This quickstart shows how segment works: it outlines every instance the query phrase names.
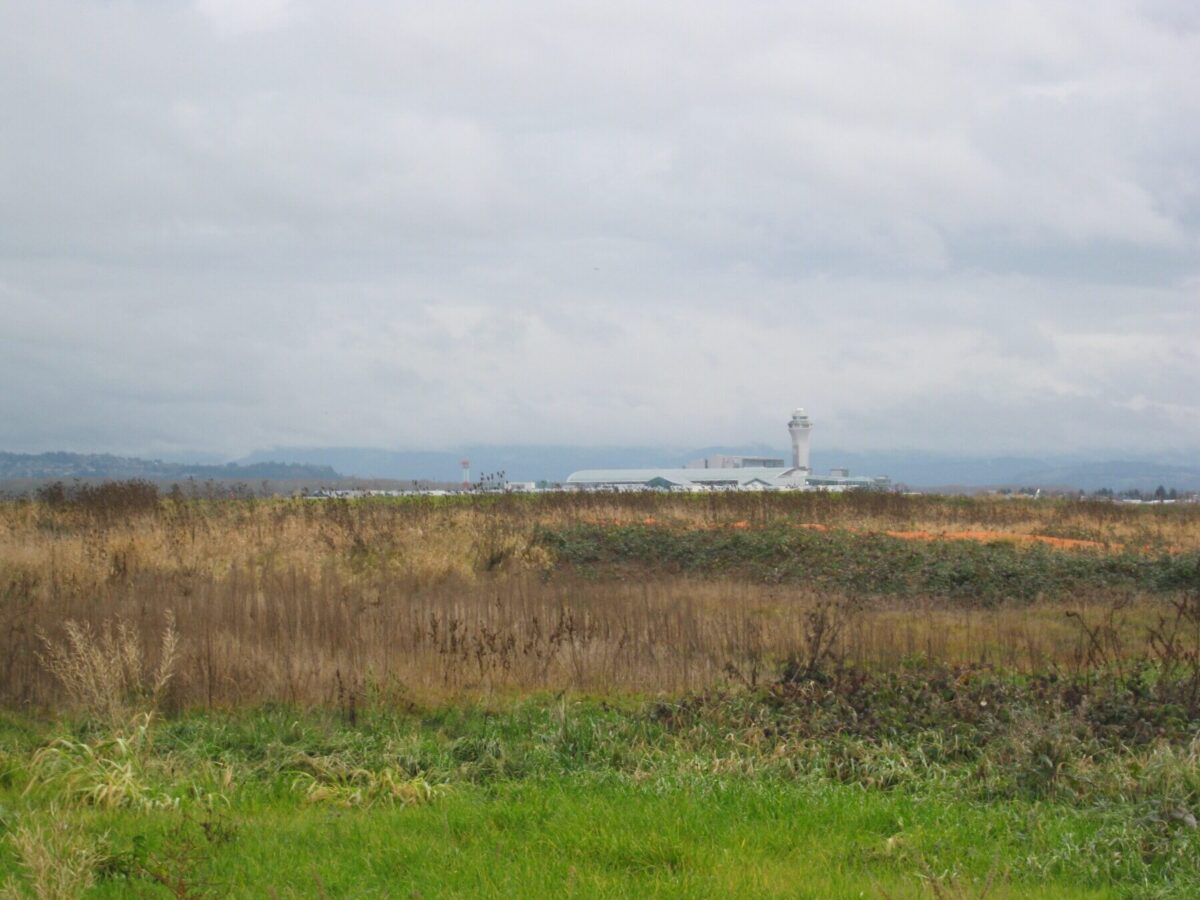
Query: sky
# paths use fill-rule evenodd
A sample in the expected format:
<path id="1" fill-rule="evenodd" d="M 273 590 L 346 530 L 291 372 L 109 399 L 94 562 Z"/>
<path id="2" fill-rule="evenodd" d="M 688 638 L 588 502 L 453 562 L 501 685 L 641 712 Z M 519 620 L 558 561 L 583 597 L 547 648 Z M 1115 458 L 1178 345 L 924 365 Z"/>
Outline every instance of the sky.
<path id="1" fill-rule="evenodd" d="M 890 0 L 884 3 L 537 2 L 499 4 L 276 0 L 0 0 L 0 450 L 236 456 L 267 447 L 340 446 L 434 449 L 479 444 L 690 446 L 788 442 L 784 424 L 797 405 L 814 418 L 813 445 L 975 454 L 1074 453 L 1151 456 L 1200 449 L 1200 7 L 1193 0 L 1132 2 Z"/>

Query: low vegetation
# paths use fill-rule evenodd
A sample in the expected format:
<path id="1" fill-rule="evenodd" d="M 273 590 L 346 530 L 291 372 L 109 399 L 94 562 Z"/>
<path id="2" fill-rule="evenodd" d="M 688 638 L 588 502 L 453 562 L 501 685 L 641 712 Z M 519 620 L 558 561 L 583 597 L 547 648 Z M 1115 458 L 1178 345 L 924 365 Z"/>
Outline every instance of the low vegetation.
<path id="1" fill-rule="evenodd" d="M 885 495 L 560 496 L 339 501 L 129 499 L 144 488 L 114 485 L 105 499 L 69 493 L 0 505 L 0 891 L 3 896 L 683 895 L 846 896 L 1196 896 L 1200 884 L 1200 508 L 1064 501 L 966 500 Z"/>
<path id="2" fill-rule="evenodd" d="M 1200 573 L 1200 552 L 1060 552 L 1040 544 L 1026 546 L 1000 538 L 984 543 L 973 540 L 915 540 L 891 535 L 820 531 L 784 524 L 756 529 L 673 529 L 650 525 L 597 526 L 589 525 L 542 529 L 537 539 L 559 561 L 587 574 L 625 577 L 650 571 L 711 577 L 718 576 L 754 582 L 802 584 L 815 589 L 875 596 L 931 597 L 979 606 L 1006 601 L 1029 601 L 1044 597 L 1085 597 L 1107 592 L 1169 593 L 1196 583 Z"/>

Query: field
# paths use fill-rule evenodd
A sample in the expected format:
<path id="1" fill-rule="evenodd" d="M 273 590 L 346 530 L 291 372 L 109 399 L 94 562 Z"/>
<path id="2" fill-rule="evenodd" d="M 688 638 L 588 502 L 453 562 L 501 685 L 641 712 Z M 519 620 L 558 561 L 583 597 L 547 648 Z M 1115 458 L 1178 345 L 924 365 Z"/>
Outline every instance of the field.
<path id="1" fill-rule="evenodd" d="M 1057 500 L 962 499 L 881 494 L 559 495 L 341 500 L 200 499 L 126 483 L 0 504 L 0 887 L 11 896 L 866 896 L 870 897 L 1193 896 L 1200 892 L 1200 507 Z"/>

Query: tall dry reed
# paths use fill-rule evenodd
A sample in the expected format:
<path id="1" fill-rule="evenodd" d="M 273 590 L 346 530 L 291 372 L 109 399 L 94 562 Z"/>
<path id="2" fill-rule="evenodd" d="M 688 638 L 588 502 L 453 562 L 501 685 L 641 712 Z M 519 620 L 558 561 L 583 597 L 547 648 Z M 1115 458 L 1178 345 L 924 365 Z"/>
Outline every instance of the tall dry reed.
<path id="1" fill-rule="evenodd" d="M 57 647 L 73 640 L 66 622 L 103 637 L 104 622 L 123 621 L 124 639 L 147 649 L 141 679 L 159 663 L 164 611 L 173 610 L 179 639 L 170 696 L 173 703 L 219 705 L 263 702 L 334 703 L 448 692 L 547 689 L 670 691 L 695 689 L 731 679 L 753 683 L 817 652 L 863 666 L 894 666 L 917 657 L 1029 670 L 1087 664 L 1086 632 L 1078 623 L 1095 619 L 1108 599 L 1078 602 L 1082 619 L 1070 620 L 1059 600 L 995 609 L 958 609 L 921 597 L 896 601 L 718 578 L 701 580 L 649 572 L 638 578 L 589 578 L 563 574 L 537 539 L 537 529 L 571 524 L 652 521 L 679 528 L 811 522 L 858 529 L 975 527 L 1111 541 L 1200 546 L 1200 511 L 1180 507 L 1130 512 L 1113 504 L 964 501 L 883 495 L 732 495 L 700 497 L 590 495 L 487 499 L 464 502 L 226 501 L 167 500 L 119 514 L 68 503 L 0 503 L 0 702 L 11 705 L 55 705 L 78 691 L 39 664 L 43 635 Z M 1133 594 L 1115 626 L 1123 653 L 1142 654 L 1164 600 Z M 821 609 L 830 628 L 814 639 Z"/>

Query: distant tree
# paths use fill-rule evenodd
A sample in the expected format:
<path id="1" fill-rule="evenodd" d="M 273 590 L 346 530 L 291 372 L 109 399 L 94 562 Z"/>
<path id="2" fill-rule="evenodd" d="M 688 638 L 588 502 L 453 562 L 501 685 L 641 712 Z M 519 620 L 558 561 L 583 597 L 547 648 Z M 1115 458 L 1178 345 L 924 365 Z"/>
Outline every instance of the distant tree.
<path id="1" fill-rule="evenodd" d="M 38 501 L 48 506 L 57 507 L 65 505 L 68 500 L 68 496 L 66 487 L 62 481 L 56 481 L 38 488 L 36 492 L 36 497 Z"/>
<path id="2" fill-rule="evenodd" d="M 1156 489 L 1154 493 L 1154 496 L 1157 501 L 1161 501 L 1167 499 L 1167 494 L 1166 490 L 1164 486 L 1160 484 Z"/>

